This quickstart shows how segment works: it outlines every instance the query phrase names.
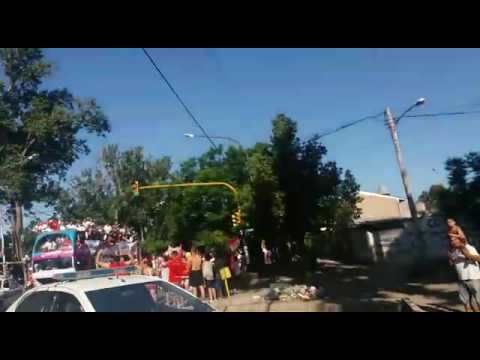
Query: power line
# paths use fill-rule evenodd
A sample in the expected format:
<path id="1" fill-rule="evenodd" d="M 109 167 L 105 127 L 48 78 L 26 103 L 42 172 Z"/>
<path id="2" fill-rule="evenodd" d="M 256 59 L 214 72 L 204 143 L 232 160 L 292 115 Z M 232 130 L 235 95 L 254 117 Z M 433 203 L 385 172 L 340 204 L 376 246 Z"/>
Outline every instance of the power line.
<path id="1" fill-rule="evenodd" d="M 428 113 L 424 114 L 406 115 L 402 115 L 399 119 L 402 117 L 408 118 L 425 117 L 453 116 L 461 115 L 476 114 L 480 113 L 480 111 L 460 111 L 458 112 L 450 112 Z M 347 128 L 355 125 L 364 121 L 377 118 L 382 115 L 383 115 L 383 111 L 378 114 L 365 117 L 345 124 L 333 130 L 324 133 L 320 135 L 320 138 L 333 134 Z"/>
<path id="2" fill-rule="evenodd" d="M 333 130 L 320 134 L 319 138 L 333 134 L 347 128 L 355 125 L 364 121 L 377 118 L 382 115 L 383 115 L 383 111 L 375 115 L 371 115 L 345 124 Z"/>
<path id="3" fill-rule="evenodd" d="M 185 110 L 189 115 L 197 126 L 202 132 L 207 139 L 209 140 L 212 145 L 214 149 L 217 149 L 216 145 L 211 138 L 204 129 L 200 123 L 195 117 L 183 101 L 179 95 L 171 84 L 166 77 L 159 68 L 155 62 L 145 48 L 141 48 L 154 67 L 167 85 L 172 92 L 174 94 Z"/>
<path id="4" fill-rule="evenodd" d="M 430 117 L 447 116 L 466 115 L 471 114 L 475 114 L 480 113 L 480 111 L 463 111 L 459 112 L 449 112 L 431 113 L 423 114 L 407 115 L 403 116 L 409 118 L 420 117 Z"/>

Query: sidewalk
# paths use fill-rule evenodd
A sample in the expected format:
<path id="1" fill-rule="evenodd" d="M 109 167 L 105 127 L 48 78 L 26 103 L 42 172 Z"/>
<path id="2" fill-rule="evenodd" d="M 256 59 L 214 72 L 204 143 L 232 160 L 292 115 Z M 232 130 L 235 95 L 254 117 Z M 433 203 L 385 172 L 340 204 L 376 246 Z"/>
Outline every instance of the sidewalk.
<path id="1" fill-rule="evenodd" d="M 264 296 L 269 292 L 269 289 L 263 289 L 259 290 L 255 290 L 247 291 L 232 295 L 230 299 L 220 299 L 215 306 L 219 312 L 336 312 L 340 309 L 334 304 L 329 304 L 320 300 L 308 301 L 295 300 L 283 301 L 278 300 L 274 301 L 268 301 L 264 300 Z"/>
<path id="2" fill-rule="evenodd" d="M 304 301 L 296 299 L 269 301 L 264 300 L 264 296 L 268 293 L 270 282 L 266 279 L 254 279 L 249 287 L 228 299 L 220 299 L 215 306 L 218 311 L 227 312 L 383 312 L 394 312 L 399 311 L 401 298 L 409 298 L 419 305 L 425 305 L 434 304 L 459 310 L 463 308 L 458 298 L 457 291 L 457 285 L 453 278 L 449 276 L 448 269 L 440 268 L 433 275 L 418 279 L 407 279 L 401 269 L 374 267 L 359 265 L 348 265 L 331 261 L 323 261 L 311 282 L 321 290 L 321 294 L 318 300 Z M 300 279 L 291 280 L 298 284 L 304 283 Z M 277 281 L 282 281 L 282 277 L 277 277 Z"/>

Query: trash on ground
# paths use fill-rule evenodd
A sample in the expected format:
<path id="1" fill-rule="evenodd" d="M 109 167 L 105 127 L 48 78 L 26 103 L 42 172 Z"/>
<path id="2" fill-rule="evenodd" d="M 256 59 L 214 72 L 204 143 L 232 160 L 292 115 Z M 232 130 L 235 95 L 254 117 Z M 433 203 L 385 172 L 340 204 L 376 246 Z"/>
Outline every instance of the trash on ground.
<path id="1" fill-rule="evenodd" d="M 276 300 L 287 301 L 293 299 L 300 299 L 304 301 L 310 301 L 315 299 L 319 297 L 321 292 L 319 289 L 314 286 L 300 285 L 294 285 L 292 286 L 283 286 L 271 287 L 270 291 L 264 298 L 265 300 L 270 301 Z"/>
<path id="2" fill-rule="evenodd" d="M 267 301 L 272 301 L 279 300 L 279 292 L 276 291 L 276 289 L 271 289 L 268 293 L 264 298 Z"/>

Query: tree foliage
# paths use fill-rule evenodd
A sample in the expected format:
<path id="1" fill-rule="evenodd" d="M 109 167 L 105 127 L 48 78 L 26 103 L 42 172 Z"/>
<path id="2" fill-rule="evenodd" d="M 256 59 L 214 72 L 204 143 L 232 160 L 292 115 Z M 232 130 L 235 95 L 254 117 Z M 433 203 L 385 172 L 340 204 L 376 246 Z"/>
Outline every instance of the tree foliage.
<path id="1" fill-rule="evenodd" d="M 265 240 L 268 245 L 278 247 L 284 259 L 288 258 L 287 244 L 294 244 L 300 253 L 304 252 L 306 234 L 316 234 L 323 226 L 332 231 L 347 226 L 360 214 L 357 207 L 359 187 L 350 171 L 344 171 L 333 162 L 324 160 L 327 152 L 317 135 L 302 141 L 297 135 L 297 123 L 284 115 L 279 115 L 272 122 L 272 134 L 270 142 L 257 144 L 247 149 L 231 146 L 227 148 L 220 146 L 183 162 L 174 171 L 169 158 L 154 159 L 145 155 L 141 147 L 120 151 L 116 145 L 109 145 L 104 148 L 101 162 L 96 169 L 91 169 L 73 179 L 70 189 L 64 193 L 65 199 L 59 202 L 58 210 L 62 216 L 77 217 L 96 215 L 99 221 L 118 221 L 143 229 L 145 237 L 144 247 L 149 251 L 156 251 L 170 243 L 183 244 L 188 247 L 192 244 L 200 244 L 214 247 L 225 246 L 227 241 L 236 233 L 232 227 L 231 216 L 239 204 L 245 221 L 245 227 L 254 229 L 254 248 L 260 248 L 260 241 Z M 138 180 L 142 184 L 205 182 L 218 181 L 231 183 L 238 191 L 238 204 L 230 191 L 223 187 L 199 187 L 140 191 L 140 196 L 134 198 L 130 188 L 132 180 Z"/>
<path id="2" fill-rule="evenodd" d="M 0 61 L 6 81 L 0 83 L 0 129 L 3 158 L 1 165 L 1 183 L 4 193 L 2 198 L 11 198 L 14 193 L 24 206 L 29 207 L 33 201 L 51 200 L 58 190 L 58 179 L 62 179 L 70 167 L 80 156 L 89 152 L 86 140 L 78 136 L 80 131 L 103 136 L 111 129 L 108 120 L 94 99 L 78 99 L 66 89 L 45 90 L 40 87 L 44 79 L 52 73 L 52 64 L 44 59 L 42 51 L 36 48 L 10 48 L 0 50 Z M 31 160 L 27 160 L 29 156 L 34 156 Z"/>
<path id="3" fill-rule="evenodd" d="M 60 183 L 75 160 L 90 151 L 87 142 L 80 134 L 92 134 L 103 136 L 110 131 L 109 121 L 94 99 L 81 99 L 76 97 L 66 89 L 43 89 L 41 86 L 46 77 L 52 75 L 53 65 L 45 59 L 42 50 L 37 48 L 1 48 L 0 53 L 0 66 L 2 71 L 0 85 L 0 200 L 9 204 L 14 216 L 14 234 L 17 257 L 21 256 L 20 236 L 23 225 L 22 208 L 30 209 L 34 202 L 54 203 L 60 192 Z"/>
<path id="4" fill-rule="evenodd" d="M 439 210 L 448 216 L 455 217 L 467 217 L 474 221 L 478 221 L 480 214 L 480 153 L 476 152 L 471 152 L 462 157 L 449 158 L 445 163 L 445 168 L 448 173 L 448 189 L 437 188 L 432 192 L 433 187 L 429 193 L 427 199 L 433 199 L 438 205 Z"/>

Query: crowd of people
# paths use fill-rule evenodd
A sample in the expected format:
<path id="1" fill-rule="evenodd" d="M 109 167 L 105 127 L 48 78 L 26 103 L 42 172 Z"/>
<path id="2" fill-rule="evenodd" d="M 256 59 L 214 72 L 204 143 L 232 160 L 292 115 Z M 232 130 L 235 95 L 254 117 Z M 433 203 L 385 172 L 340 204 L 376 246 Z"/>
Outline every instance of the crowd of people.
<path id="1" fill-rule="evenodd" d="M 234 278 L 242 272 L 246 270 L 247 260 L 245 256 L 245 249 L 235 248 L 237 249 L 228 248 L 224 253 L 203 247 L 193 247 L 188 251 L 184 251 L 181 246 L 175 247 L 170 246 L 168 249 L 162 252 L 143 258 L 140 267 L 142 274 L 152 276 L 158 276 L 164 280 L 181 287 L 192 292 L 193 295 L 214 303 L 219 298 L 227 295 L 224 279 L 222 279 L 222 269 L 228 268 L 229 272 Z"/>
<path id="2" fill-rule="evenodd" d="M 140 254 L 138 246 L 138 237 L 135 231 L 125 226 L 116 225 L 98 225 L 89 219 L 79 224 L 71 223 L 49 222 L 38 226 L 37 231 L 42 232 L 68 230 L 75 230 L 77 235 L 74 256 L 75 269 L 79 271 L 97 268 L 119 268 L 127 266 L 137 266 L 141 274 L 158 277 L 192 292 L 193 295 L 212 302 L 227 294 L 221 274 L 221 270 L 227 267 L 231 275 L 235 277 L 245 270 L 249 261 L 247 247 L 241 247 L 239 238 L 232 239 L 222 251 L 201 247 L 192 247 L 189 251 L 185 251 L 181 246 L 171 246 L 155 254 Z M 47 238 L 41 249 L 46 252 L 53 251 L 58 248 L 58 242 L 65 243 L 69 239 L 62 235 L 55 235 L 59 238 Z"/>

